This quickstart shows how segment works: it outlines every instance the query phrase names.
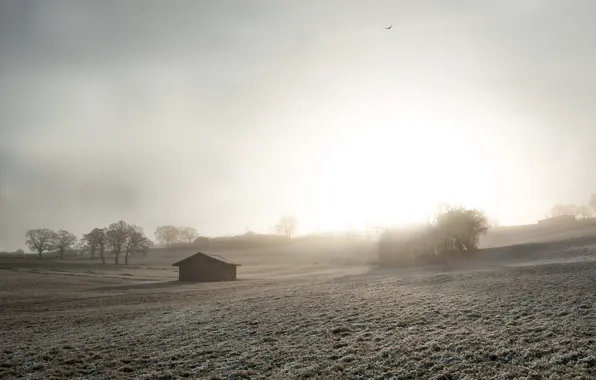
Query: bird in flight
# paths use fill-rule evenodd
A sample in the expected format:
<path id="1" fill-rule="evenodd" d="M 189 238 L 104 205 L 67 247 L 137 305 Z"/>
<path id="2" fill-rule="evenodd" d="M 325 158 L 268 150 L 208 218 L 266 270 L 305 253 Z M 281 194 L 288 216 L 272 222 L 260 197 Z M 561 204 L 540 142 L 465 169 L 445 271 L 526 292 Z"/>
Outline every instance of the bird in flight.
<path id="1" fill-rule="evenodd" d="M 391 26 L 384 28 L 388 30 L 392 28 L 392 25 L 389 25 Z"/>

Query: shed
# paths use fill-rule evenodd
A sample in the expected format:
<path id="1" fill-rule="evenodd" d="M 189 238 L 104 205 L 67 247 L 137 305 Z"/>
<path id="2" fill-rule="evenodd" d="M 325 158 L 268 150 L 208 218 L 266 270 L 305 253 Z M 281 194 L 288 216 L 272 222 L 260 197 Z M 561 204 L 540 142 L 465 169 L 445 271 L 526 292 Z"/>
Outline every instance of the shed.
<path id="1" fill-rule="evenodd" d="M 207 254 L 199 252 L 173 264 L 179 268 L 179 281 L 192 281 L 199 282 L 222 281 L 229 281 L 236 280 L 237 274 L 237 267 L 239 264 L 232 263 L 226 259 L 220 256 Z"/>

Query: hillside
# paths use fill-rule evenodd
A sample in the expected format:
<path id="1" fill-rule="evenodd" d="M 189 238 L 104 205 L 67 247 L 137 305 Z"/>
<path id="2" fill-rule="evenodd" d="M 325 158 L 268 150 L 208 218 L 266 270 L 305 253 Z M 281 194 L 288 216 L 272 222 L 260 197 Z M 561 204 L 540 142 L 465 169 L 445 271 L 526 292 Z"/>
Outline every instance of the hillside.
<path id="1" fill-rule="evenodd" d="M 514 226 L 509 226 L 492 228 L 487 235 L 482 238 L 480 244 L 482 248 L 502 246 L 516 244 L 547 242 L 571 239 L 596 236 L 596 217 L 590 219 L 557 225 L 541 225 L 537 224 Z"/>

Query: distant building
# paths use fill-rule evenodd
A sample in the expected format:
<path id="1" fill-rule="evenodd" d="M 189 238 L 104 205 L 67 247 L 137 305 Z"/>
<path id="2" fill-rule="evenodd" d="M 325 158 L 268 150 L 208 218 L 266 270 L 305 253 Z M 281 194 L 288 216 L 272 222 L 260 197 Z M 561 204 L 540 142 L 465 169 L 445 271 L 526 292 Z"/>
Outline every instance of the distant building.
<path id="1" fill-rule="evenodd" d="M 573 215 L 560 215 L 562 216 L 557 216 L 540 220 L 538 220 L 538 224 L 543 225 L 565 224 L 566 223 L 575 222 L 577 218 Z"/>
<path id="2" fill-rule="evenodd" d="M 214 281 L 229 281 L 236 280 L 237 274 L 237 268 L 240 264 L 235 264 L 220 256 L 216 255 L 210 255 L 199 252 L 173 264 L 179 268 L 179 281 L 209 282 Z"/>

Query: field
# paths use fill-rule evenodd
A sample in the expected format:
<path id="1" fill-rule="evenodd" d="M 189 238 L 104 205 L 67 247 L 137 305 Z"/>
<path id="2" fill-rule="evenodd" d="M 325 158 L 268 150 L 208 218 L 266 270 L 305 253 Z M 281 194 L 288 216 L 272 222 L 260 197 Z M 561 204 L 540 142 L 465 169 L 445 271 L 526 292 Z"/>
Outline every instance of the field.
<path id="1" fill-rule="evenodd" d="M 561 240 L 585 238 L 591 238 L 592 242 L 596 242 L 596 218 L 591 218 L 584 220 L 579 220 L 575 222 L 550 225 L 530 224 L 526 225 L 498 227 L 490 229 L 487 235 L 481 238 L 481 245 L 485 247 L 493 246 L 492 247 L 515 244 L 533 243 L 540 242 L 549 242 Z"/>
<path id="2" fill-rule="evenodd" d="M 132 266 L 104 266 L 79 260 L 70 261 L 0 258 L 0 342 L 0 378 L 48 379 L 52 378 L 227 379 L 329 379 L 596 379 L 596 248 L 578 241 L 564 245 L 532 245 L 483 251 L 480 259 L 461 265 L 400 270 L 380 269 L 367 265 L 370 258 L 339 246 L 289 251 L 278 249 L 233 251 L 226 255 L 241 264 L 238 282 L 195 284 L 178 283 L 171 263 L 191 252 L 152 252 L 145 258 L 134 258 Z"/>

